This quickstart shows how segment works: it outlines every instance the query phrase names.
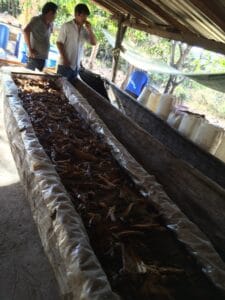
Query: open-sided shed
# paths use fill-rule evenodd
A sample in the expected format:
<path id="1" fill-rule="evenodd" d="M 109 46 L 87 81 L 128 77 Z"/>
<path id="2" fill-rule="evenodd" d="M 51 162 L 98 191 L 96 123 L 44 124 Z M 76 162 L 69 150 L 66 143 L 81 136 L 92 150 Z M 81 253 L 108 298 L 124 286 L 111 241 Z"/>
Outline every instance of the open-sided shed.
<path id="1" fill-rule="evenodd" d="M 93 0 L 98 4 L 110 12 L 113 18 L 118 20 L 118 30 L 115 48 L 119 50 L 127 27 L 131 27 L 140 30 L 169 39 L 181 41 L 191 45 L 198 46 L 208 50 L 220 53 L 225 54 L 225 0 L 219 0 L 216 1 L 202 0 L 122 0 L 114 1 L 112 0 Z M 115 56 L 115 65 L 113 75 L 113 81 L 115 78 L 115 72 L 117 64 L 117 59 Z"/>
<path id="2" fill-rule="evenodd" d="M 119 19 L 123 16 L 122 25 L 128 26 L 148 32 L 162 37 L 185 42 L 191 45 L 202 47 L 209 50 L 218 52 L 225 53 L 225 23 L 224 19 L 225 13 L 225 1 L 223 0 L 212 1 L 206 0 L 173 0 L 169 1 L 163 0 L 121 0 L 117 1 L 109 0 L 93 0 L 97 3 L 105 8 L 112 13 L 114 18 Z"/>

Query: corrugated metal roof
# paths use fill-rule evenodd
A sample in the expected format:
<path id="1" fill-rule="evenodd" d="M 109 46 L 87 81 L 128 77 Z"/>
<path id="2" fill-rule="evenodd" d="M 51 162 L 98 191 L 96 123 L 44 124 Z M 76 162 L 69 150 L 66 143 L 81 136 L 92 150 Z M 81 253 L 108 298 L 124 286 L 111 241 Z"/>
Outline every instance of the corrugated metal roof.
<path id="1" fill-rule="evenodd" d="M 123 25 L 125 25 L 167 38 L 182 41 L 192 45 L 200 46 L 206 49 L 225 54 L 225 0 L 142 0 L 95 0 L 93 1 L 105 8 L 113 14 L 113 17 L 119 19 L 123 14 L 126 18 Z"/>

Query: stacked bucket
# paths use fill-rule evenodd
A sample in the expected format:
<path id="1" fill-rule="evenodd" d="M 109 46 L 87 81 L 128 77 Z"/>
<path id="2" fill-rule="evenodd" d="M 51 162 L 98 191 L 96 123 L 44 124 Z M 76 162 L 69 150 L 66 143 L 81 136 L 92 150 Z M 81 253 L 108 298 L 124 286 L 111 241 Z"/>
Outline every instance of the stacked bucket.
<path id="1" fill-rule="evenodd" d="M 166 122 L 175 129 L 182 135 L 189 139 L 203 149 L 208 152 L 214 155 L 221 160 L 225 162 L 225 133 L 223 129 L 210 123 L 206 120 L 204 115 L 189 112 L 187 107 L 177 106 L 175 96 L 168 94 L 162 94 L 152 91 L 150 87 L 146 86 L 140 95 L 137 100 Z"/>

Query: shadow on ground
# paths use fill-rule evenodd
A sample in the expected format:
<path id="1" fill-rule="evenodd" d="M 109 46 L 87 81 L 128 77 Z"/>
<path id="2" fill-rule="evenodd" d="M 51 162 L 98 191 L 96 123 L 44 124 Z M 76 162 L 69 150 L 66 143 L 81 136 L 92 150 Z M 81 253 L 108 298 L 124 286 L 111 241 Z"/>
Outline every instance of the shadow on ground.
<path id="1" fill-rule="evenodd" d="M 0 271 L 0 300 L 56 300 L 60 299 L 58 288 L 53 272 L 47 258 L 44 253 L 38 233 L 32 217 L 29 204 L 25 198 L 23 190 L 19 182 L 10 185 L 0 186 Z"/>

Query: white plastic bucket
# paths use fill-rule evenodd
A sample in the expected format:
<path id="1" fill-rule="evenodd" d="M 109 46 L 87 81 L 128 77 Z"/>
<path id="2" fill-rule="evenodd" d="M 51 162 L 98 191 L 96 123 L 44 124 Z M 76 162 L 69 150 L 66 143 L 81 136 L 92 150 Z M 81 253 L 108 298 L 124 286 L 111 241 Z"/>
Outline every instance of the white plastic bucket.
<path id="1" fill-rule="evenodd" d="M 150 88 L 147 86 L 145 86 L 142 91 L 140 95 L 138 96 L 137 101 L 144 105 L 146 105 L 147 102 L 149 97 L 152 92 Z"/>
<path id="2" fill-rule="evenodd" d="M 172 127 L 176 129 L 178 128 L 182 120 L 184 113 L 180 111 L 171 111 L 167 119 L 167 123 Z"/>
<path id="3" fill-rule="evenodd" d="M 220 143 L 215 153 L 215 156 L 225 162 L 225 132 L 223 132 L 223 135 Z"/>
<path id="4" fill-rule="evenodd" d="M 223 134 L 223 129 L 207 122 L 208 121 L 203 121 L 205 122 L 202 122 L 195 134 L 192 138 L 193 142 L 194 142 L 202 148 L 211 153 L 211 154 L 215 154 L 216 151 L 221 141 Z"/>
<path id="5" fill-rule="evenodd" d="M 205 120 L 200 116 L 195 114 L 189 113 L 185 113 L 180 124 L 178 128 L 178 131 L 184 136 L 191 139 L 191 137 L 195 136 L 195 133 L 198 128 L 203 120 Z"/>
<path id="6" fill-rule="evenodd" d="M 156 110 L 156 114 L 161 118 L 165 120 L 167 119 L 169 114 L 172 109 L 173 105 L 175 102 L 175 97 L 173 95 L 167 94 L 163 94 L 160 98 L 158 106 Z"/>
<path id="7" fill-rule="evenodd" d="M 157 109 L 160 99 L 161 95 L 160 93 L 151 93 L 147 101 L 146 106 L 149 109 L 153 112 L 155 113 Z"/>

